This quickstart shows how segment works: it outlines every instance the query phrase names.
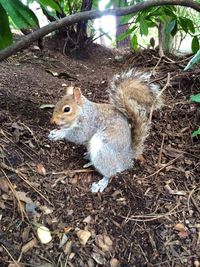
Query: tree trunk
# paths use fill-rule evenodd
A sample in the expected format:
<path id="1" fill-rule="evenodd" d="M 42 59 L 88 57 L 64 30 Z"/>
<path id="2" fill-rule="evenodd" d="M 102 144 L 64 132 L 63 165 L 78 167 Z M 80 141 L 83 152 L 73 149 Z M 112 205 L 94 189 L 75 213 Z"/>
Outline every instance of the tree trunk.
<path id="1" fill-rule="evenodd" d="M 120 17 L 116 17 L 116 40 L 117 40 L 118 35 L 119 36 L 123 33 L 128 30 L 128 26 L 127 24 L 125 25 L 121 25 L 120 22 Z M 124 40 L 116 41 L 116 44 L 117 48 L 125 48 L 130 47 L 130 35 L 128 35 L 123 39 Z M 114 5 L 114 7 L 121 7 L 122 3 L 124 7 L 126 4 L 127 6 L 127 0 L 119 0 L 118 5 L 116 3 L 112 5 Z"/>
<path id="2" fill-rule="evenodd" d="M 158 32 L 159 48 L 159 53 L 161 57 L 164 56 L 165 53 L 169 53 L 172 52 L 173 46 L 173 39 L 174 39 L 171 33 L 167 33 L 166 30 L 166 23 L 164 23 L 160 21 L 159 23 Z"/>

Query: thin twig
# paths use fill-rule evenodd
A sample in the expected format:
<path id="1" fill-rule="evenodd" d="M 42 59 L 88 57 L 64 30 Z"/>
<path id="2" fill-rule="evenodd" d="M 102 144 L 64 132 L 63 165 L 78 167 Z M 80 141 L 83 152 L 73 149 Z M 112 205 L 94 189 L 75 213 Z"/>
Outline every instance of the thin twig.
<path id="1" fill-rule="evenodd" d="M 200 188 L 195 187 L 195 188 L 192 189 L 189 194 L 187 202 L 188 211 L 190 211 L 190 199 L 191 199 L 193 204 L 200 215 L 200 209 L 197 204 L 193 197 L 192 196 L 194 193 L 195 192 L 199 190 L 200 190 Z M 185 185 L 186 188 L 189 192 L 189 190 L 186 184 Z"/>
<path id="2" fill-rule="evenodd" d="M 29 186 L 36 192 L 51 205 L 53 204 L 41 193 L 40 192 L 40 191 L 31 184 L 25 176 L 25 175 L 20 172 L 19 170 L 15 170 L 15 169 L 9 166 L 2 162 L 0 162 L 0 168 L 8 170 L 12 172 L 13 172 L 18 175 L 19 179 L 20 178 Z"/>
<path id="3" fill-rule="evenodd" d="M 170 161 L 158 170 L 155 172 L 143 178 L 140 179 L 146 179 L 151 177 L 157 174 L 168 166 L 170 166 L 172 164 L 178 159 L 182 156 L 182 154 L 178 156 L 174 159 Z"/>
<path id="4" fill-rule="evenodd" d="M 84 173 L 93 172 L 96 170 L 89 169 L 85 170 L 87 169 L 79 169 L 75 170 L 69 170 L 58 172 L 47 173 L 47 174 L 58 175 L 62 174 L 69 175 L 75 174 L 78 173 Z"/>
<path id="5" fill-rule="evenodd" d="M 155 215 L 151 214 L 137 215 L 133 215 L 128 218 L 124 216 L 120 216 L 125 219 L 126 219 L 126 224 L 129 221 L 146 222 L 152 221 L 168 216 L 175 214 L 176 214 L 183 211 L 185 209 L 183 209 L 176 211 L 173 210 L 177 209 L 180 205 L 180 203 L 177 204 L 177 205 L 168 212 L 167 212 L 164 214 L 153 214 Z"/>
<path id="6" fill-rule="evenodd" d="M 162 155 L 163 149 L 164 144 L 165 134 L 163 134 L 162 143 L 161 142 L 160 152 L 159 153 L 157 166 L 160 167 Z"/>
<path id="7" fill-rule="evenodd" d="M 8 183 L 8 185 L 10 189 L 17 201 L 19 205 L 19 210 L 21 214 L 21 218 L 23 222 L 24 220 L 24 210 L 22 206 L 21 202 L 17 194 L 16 195 L 16 191 L 13 186 L 9 178 L 4 171 L 5 170 L 1 170 L 6 179 Z"/>
<path id="8" fill-rule="evenodd" d="M 2 247 L 6 252 L 15 264 L 16 266 L 21 267 L 19 264 L 13 257 L 8 250 L 4 245 L 1 245 Z"/>

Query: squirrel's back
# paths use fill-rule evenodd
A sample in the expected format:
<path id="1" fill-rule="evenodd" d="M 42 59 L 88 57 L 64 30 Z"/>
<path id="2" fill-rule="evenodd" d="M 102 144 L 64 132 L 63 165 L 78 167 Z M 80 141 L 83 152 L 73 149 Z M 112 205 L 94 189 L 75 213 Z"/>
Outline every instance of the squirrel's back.
<path id="1" fill-rule="evenodd" d="M 109 95 L 110 103 L 117 109 L 125 115 L 128 119 L 131 127 L 132 137 L 132 142 L 135 159 L 142 154 L 144 141 L 148 135 L 149 130 L 148 115 L 152 106 L 156 109 L 160 108 L 162 104 L 162 100 L 159 93 L 159 85 L 154 83 L 150 83 L 150 73 L 147 73 L 131 70 L 118 75 L 115 75 L 111 83 L 111 87 L 109 90 Z"/>

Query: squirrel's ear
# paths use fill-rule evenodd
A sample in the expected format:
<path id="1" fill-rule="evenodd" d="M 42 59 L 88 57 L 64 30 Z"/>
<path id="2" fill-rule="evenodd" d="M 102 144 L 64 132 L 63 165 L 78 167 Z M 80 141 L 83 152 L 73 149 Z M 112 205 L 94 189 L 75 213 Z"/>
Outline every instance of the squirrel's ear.
<path id="1" fill-rule="evenodd" d="M 74 89 L 73 87 L 73 93 L 74 99 L 77 104 L 80 104 L 80 100 L 82 95 L 81 93 L 81 89 L 79 87 L 75 87 Z"/>
<path id="2" fill-rule="evenodd" d="M 67 95 L 73 95 L 74 91 L 74 87 L 72 86 L 70 86 L 66 88 L 65 93 Z"/>

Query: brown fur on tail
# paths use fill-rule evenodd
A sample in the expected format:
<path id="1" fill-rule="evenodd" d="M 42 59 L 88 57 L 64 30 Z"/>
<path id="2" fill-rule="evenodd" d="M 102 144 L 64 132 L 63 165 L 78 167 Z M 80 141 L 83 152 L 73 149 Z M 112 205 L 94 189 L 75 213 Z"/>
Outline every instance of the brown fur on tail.
<path id="1" fill-rule="evenodd" d="M 143 150 L 144 141 L 148 135 L 150 126 L 148 120 L 148 115 L 153 104 L 155 108 L 159 108 L 162 103 L 161 97 L 157 98 L 159 91 L 159 85 L 155 84 L 149 84 L 150 73 L 135 72 L 131 70 L 123 74 L 114 76 L 109 93 L 110 98 L 110 102 L 113 106 L 119 110 L 128 118 L 131 128 L 132 141 L 133 145 L 134 158 L 138 158 L 142 154 Z"/>

